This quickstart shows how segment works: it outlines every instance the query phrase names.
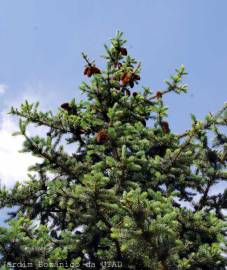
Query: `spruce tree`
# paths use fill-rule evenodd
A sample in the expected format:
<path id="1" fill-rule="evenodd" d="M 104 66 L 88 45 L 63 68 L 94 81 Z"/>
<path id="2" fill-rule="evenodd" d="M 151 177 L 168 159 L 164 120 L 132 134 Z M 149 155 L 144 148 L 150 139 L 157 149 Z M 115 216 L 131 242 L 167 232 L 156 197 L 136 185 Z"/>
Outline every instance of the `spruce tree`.
<path id="1" fill-rule="evenodd" d="M 22 151 L 31 153 L 42 160 L 29 169 L 28 180 L 21 183 L 17 182 L 13 188 L 9 190 L 2 186 L 0 192 L 0 207 L 14 207 L 9 219 L 7 227 L 0 227 L 0 261 L 3 269 L 22 269 L 26 266 L 35 269 L 140 269 L 163 270 L 171 269 L 212 270 L 225 269 L 225 243 L 226 223 L 223 209 L 227 208 L 227 190 L 214 196 L 209 192 L 218 183 L 227 179 L 226 163 L 227 159 L 227 137 L 224 133 L 227 123 L 227 104 L 216 114 L 207 114 L 204 120 L 199 120 L 193 115 L 190 129 L 176 135 L 168 122 L 168 110 L 163 101 L 165 95 L 187 93 L 187 87 L 181 80 L 186 73 L 183 65 L 166 82 L 166 89 L 153 92 L 150 88 L 144 87 L 139 91 L 141 64 L 128 54 L 122 34 L 118 32 L 108 48 L 105 44 L 105 68 L 101 68 L 84 53 L 83 57 L 85 64 L 84 73 L 85 79 L 80 88 L 87 98 L 78 102 L 74 99 L 60 105 L 56 113 L 40 111 L 38 103 L 24 102 L 20 108 L 11 107 L 11 114 L 19 117 L 19 130 L 15 135 L 23 135 L 25 139 Z M 28 130 L 30 124 L 47 128 L 48 132 L 44 135 L 30 136 Z"/>

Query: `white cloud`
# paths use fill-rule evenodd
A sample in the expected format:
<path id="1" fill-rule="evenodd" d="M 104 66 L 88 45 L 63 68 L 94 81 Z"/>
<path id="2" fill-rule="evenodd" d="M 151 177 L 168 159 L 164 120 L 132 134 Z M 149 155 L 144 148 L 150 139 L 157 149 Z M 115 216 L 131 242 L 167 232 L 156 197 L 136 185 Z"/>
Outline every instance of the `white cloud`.
<path id="1" fill-rule="evenodd" d="M 0 112 L 0 185 L 4 185 L 8 188 L 12 188 L 16 181 L 22 182 L 28 180 L 28 167 L 41 160 L 33 156 L 29 153 L 18 153 L 22 148 L 23 143 L 24 139 L 23 136 L 12 136 L 12 133 L 19 130 L 18 125 L 18 117 L 14 117 L 8 114 L 11 106 L 14 106 L 15 108 L 19 108 L 21 104 L 26 100 L 30 103 L 40 101 L 40 109 L 44 111 L 50 110 L 50 105 L 53 100 L 53 96 L 47 91 L 45 86 L 41 83 L 38 82 L 34 83 L 28 83 L 24 85 L 23 89 L 21 89 L 21 95 L 17 96 L 16 94 L 12 101 L 12 98 L 4 100 L 4 110 Z M 32 124 L 28 129 L 28 134 L 32 135 L 37 135 L 44 136 L 48 130 L 44 127 L 35 127 Z M 0 84 L 0 94 L 8 89 L 7 85 Z"/>
<path id="2" fill-rule="evenodd" d="M 4 111 L 0 111 L 0 184 L 4 184 L 7 188 L 11 188 L 14 185 L 16 181 L 22 182 L 28 179 L 27 175 L 28 171 L 27 172 L 28 167 L 41 160 L 37 158 L 28 153 L 19 153 L 18 151 L 22 149 L 22 145 L 24 140 L 22 136 L 12 136 L 12 132 L 18 131 L 18 117 L 13 117 L 7 113 L 10 111 L 10 107 L 12 106 L 16 108 L 19 108 L 22 102 L 26 100 L 30 103 L 40 101 L 40 105 L 39 109 L 43 111 L 56 110 L 54 109 L 59 102 L 58 99 L 58 95 L 56 95 L 57 90 L 52 86 L 48 87 L 39 82 L 35 82 L 31 83 L 27 83 L 20 89 L 16 92 L 14 96 L 9 99 L 5 99 L 3 102 Z M 43 127 L 37 127 L 32 125 L 28 128 L 30 136 L 37 135 L 44 136 L 45 138 L 46 132 L 50 129 Z M 66 146 L 67 150 L 70 152 L 72 146 Z M 1 92 L 1 83 L 0 85 L 0 94 Z M 11 92 L 14 92 L 14 89 L 11 89 Z M 5 90 L 8 88 L 5 86 Z M 19 91 L 20 95 L 17 95 Z"/>
<path id="3" fill-rule="evenodd" d="M 0 94 L 3 94 L 8 90 L 8 86 L 4 84 L 0 84 Z"/>
<path id="4" fill-rule="evenodd" d="M 16 122 L 12 118 L 12 117 L 8 115 L 3 111 L 1 117 L 0 140 L 0 174 L 1 184 L 6 186 L 8 188 L 12 187 L 16 181 L 23 181 L 27 179 L 27 170 L 29 166 L 37 162 L 39 159 L 35 157 L 30 154 L 26 153 L 19 153 L 18 151 L 22 149 L 22 145 L 24 140 L 22 136 L 12 136 L 12 133 L 18 130 L 18 126 Z"/>

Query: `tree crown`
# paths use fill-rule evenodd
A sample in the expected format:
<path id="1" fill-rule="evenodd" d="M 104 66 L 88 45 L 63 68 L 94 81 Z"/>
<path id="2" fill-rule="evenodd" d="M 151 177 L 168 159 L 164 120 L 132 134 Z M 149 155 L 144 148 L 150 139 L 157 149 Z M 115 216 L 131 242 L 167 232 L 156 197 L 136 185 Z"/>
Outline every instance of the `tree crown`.
<path id="1" fill-rule="evenodd" d="M 32 104 L 26 101 L 20 109 L 12 108 L 10 113 L 20 117 L 19 130 L 15 135 L 23 135 L 25 139 L 23 151 L 29 152 L 43 160 L 30 168 L 29 181 L 16 184 L 12 190 L 6 190 L 3 186 L 0 191 L 0 207 L 17 206 L 17 210 L 12 213 L 8 228 L 1 228 L 0 249 L 2 263 L 26 261 L 37 267 L 37 263 L 63 263 L 56 269 L 64 269 L 72 263 L 80 265 L 80 269 L 89 269 L 87 263 L 91 262 L 95 264 L 96 269 L 104 269 L 104 262 L 121 263 L 125 269 L 225 269 L 224 251 L 225 219 L 223 211 L 226 206 L 227 191 L 217 195 L 210 194 L 211 188 L 220 181 L 226 180 L 227 136 L 220 130 L 227 124 L 227 104 L 216 114 L 208 113 L 204 121 L 197 120 L 192 114 L 192 125 L 190 129 L 181 134 L 175 134 L 167 121 L 168 112 L 163 100 L 165 95 L 172 93 L 180 94 L 187 92 L 187 87 L 182 81 L 183 76 L 187 74 L 183 65 L 166 82 L 167 88 L 153 93 L 149 87 L 143 87 L 142 91 L 135 90 L 140 79 L 141 64 L 129 55 L 121 32 L 118 32 L 109 47 L 105 45 L 105 55 L 106 67 L 103 71 L 83 53 L 85 62 L 84 73 L 89 79 L 81 84 L 80 90 L 87 95 L 87 100 L 81 100 L 78 104 L 74 99 L 61 105 L 57 113 L 39 111 L 38 103 Z M 28 136 L 27 129 L 30 123 L 48 128 L 45 136 Z M 73 152 L 66 152 L 65 144 L 70 144 Z M 211 131 L 213 135 L 213 143 L 209 141 Z"/>

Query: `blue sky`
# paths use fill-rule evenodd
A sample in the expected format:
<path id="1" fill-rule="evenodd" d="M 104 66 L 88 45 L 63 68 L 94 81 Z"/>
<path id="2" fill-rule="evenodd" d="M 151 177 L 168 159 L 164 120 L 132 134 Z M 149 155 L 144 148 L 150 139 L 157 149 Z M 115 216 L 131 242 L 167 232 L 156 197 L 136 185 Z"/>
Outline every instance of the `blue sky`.
<path id="1" fill-rule="evenodd" d="M 18 175 L 22 178 L 25 172 L 25 168 L 29 162 L 26 158 L 20 156 L 19 171 L 12 174 L 12 160 L 18 160 L 18 155 L 14 152 L 21 146 L 21 140 L 9 137 L 11 130 L 17 127 L 15 121 L 5 116 L 11 104 L 17 106 L 26 98 L 32 101 L 39 100 L 45 110 L 54 109 L 61 103 L 75 97 L 80 98 L 79 86 L 83 77 L 82 72 L 84 64 L 80 53 L 84 51 L 102 67 L 103 61 L 100 56 L 103 52 L 103 44 L 108 42 L 118 29 L 123 31 L 128 42 L 128 52 L 142 62 L 142 79 L 139 86 L 149 86 L 154 90 L 166 87 L 163 80 L 168 78 L 174 69 L 184 64 L 189 74 L 184 81 L 190 86 L 188 95 L 171 95 L 165 98 L 166 103 L 169 107 L 169 120 L 171 128 L 177 132 L 182 132 L 190 126 L 190 113 L 195 113 L 201 120 L 207 112 L 216 112 L 227 99 L 227 19 L 226 14 L 227 4 L 225 0 L 214 1 L 180 0 L 165 1 L 161 0 L 126 0 L 122 1 L 88 0 L 38 0 L 0 0 L 0 108 L 1 112 L 0 149 L 0 158 L 5 169 L 0 168 L 0 176 L 5 183 L 15 181 Z M 4 163 L 6 151 L 8 163 Z"/>

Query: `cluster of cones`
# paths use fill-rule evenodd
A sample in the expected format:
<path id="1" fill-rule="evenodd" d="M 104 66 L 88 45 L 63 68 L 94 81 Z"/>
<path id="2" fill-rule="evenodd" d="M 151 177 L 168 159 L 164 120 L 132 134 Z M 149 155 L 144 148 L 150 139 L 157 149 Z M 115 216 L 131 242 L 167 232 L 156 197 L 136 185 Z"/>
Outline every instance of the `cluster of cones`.
<path id="1" fill-rule="evenodd" d="M 129 85 L 133 89 L 135 82 L 136 84 L 139 79 L 140 81 L 140 77 L 137 73 L 136 75 L 136 70 L 134 71 L 128 71 L 124 73 L 123 74 L 120 79 L 121 85 L 122 85 L 122 89 L 124 92 L 126 96 L 130 96 L 131 94 L 130 90 L 125 87 Z M 95 74 L 101 74 L 101 72 L 99 68 L 98 68 L 93 64 L 91 64 L 87 59 L 87 63 L 88 63 L 85 67 L 84 71 L 84 75 L 90 77 Z M 95 137 L 98 144 L 101 144 L 108 140 L 108 134 L 107 129 L 102 128 L 102 129 L 97 132 Z M 71 105 L 68 103 L 62 103 L 61 108 L 65 110 L 70 114 L 76 114 L 77 112 L 76 108 Z M 165 134 L 169 133 L 170 131 L 168 122 L 162 121 L 161 124 L 162 129 Z M 127 54 L 127 49 L 123 47 L 119 47 L 118 50 L 121 55 L 126 56 Z M 162 92 L 158 91 L 156 94 L 156 98 L 158 99 L 162 98 Z M 136 97 L 138 93 L 137 92 L 133 92 L 132 96 Z"/>

